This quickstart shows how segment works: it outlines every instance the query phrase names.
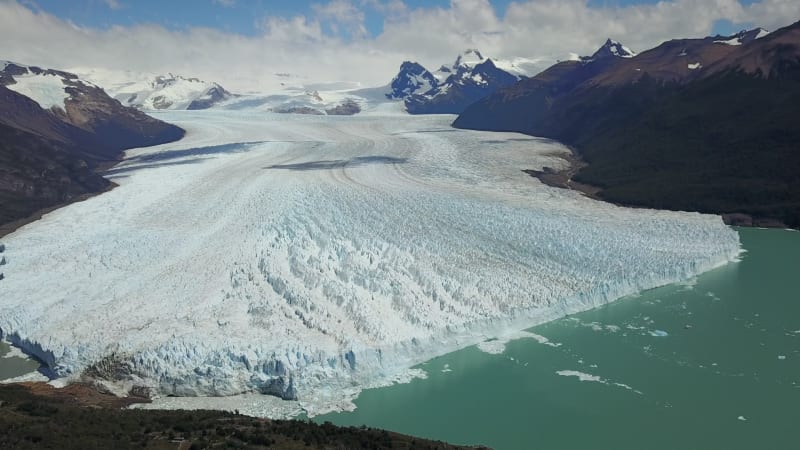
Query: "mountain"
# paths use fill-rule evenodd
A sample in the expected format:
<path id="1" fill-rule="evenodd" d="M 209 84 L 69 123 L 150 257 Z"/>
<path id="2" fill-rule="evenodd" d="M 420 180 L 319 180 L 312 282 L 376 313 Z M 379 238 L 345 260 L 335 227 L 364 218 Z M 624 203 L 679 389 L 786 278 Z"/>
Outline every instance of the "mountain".
<path id="1" fill-rule="evenodd" d="M 588 62 L 601 59 L 614 56 L 614 57 L 631 58 L 637 54 L 617 41 L 613 40 L 609 38 L 603 46 L 599 49 L 590 57 L 583 59 Z"/>
<path id="2" fill-rule="evenodd" d="M 123 105 L 145 110 L 192 110 L 207 109 L 235 96 L 217 83 L 204 81 L 197 78 L 171 74 L 159 75 L 103 70 L 98 69 L 90 70 L 77 69 L 81 77 L 104 87 L 110 96 L 120 101 Z"/>
<path id="3" fill-rule="evenodd" d="M 715 43 L 721 43 L 729 45 L 742 45 L 763 37 L 769 34 L 769 32 L 762 28 L 757 28 L 750 30 L 743 30 L 732 36 L 722 36 L 718 35 L 712 38 Z"/>
<path id="4" fill-rule="evenodd" d="M 0 225 L 24 218 L 39 210 L 72 201 L 86 194 L 99 192 L 109 187 L 111 183 L 97 174 L 97 170 L 118 160 L 123 149 L 159 144 L 180 139 L 184 133 L 182 129 L 152 118 L 133 108 L 126 107 L 108 96 L 101 88 L 70 73 L 7 62 L 0 62 L 0 152 L 0 198 L 3 206 L 0 210 Z"/>
<path id="5" fill-rule="evenodd" d="M 477 49 L 469 49 L 458 55 L 452 65 L 443 65 L 435 72 L 430 72 L 418 63 L 407 61 L 403 63 L 397 76 L 393 79 L 386 97 L 392 99 L 403 99 L 408 112 L 412 114 L 457 114 L 472 103 L 494 92 L 499 88 L 512 85 L 524 76 L 524 71 L 511 62 L 502 62 L 502 69 L 494 61 L 485 57 Z"/>
<path id="6" fill-rule="evenodd" d="M 398 75 L 392 80 L 389 87 L 390 91 L 385 95 L 389 99 L 404 99 L 411 95 L 418 93 L 424 93 L 438 86 L 438 81 L 435 76 L 421 65 L 415 62 L 405 61 L 401 65 Z"/>
<path id="7" fill-rule="evenodd" d="M 535 77 L 499 91 L 466 109 L 454 122 L 455 127 L 519 132 L 556 139 L 575 147 L 587 164 L 572 179 L 600 187 L 600 198 L 624 204 L 725 214 L 744 223 L 800 226 L 800 129 L 796 124 L 800 109 L 800 22 L 772 33 L 757 29 L 731 36 L 672 40 L 632 57 L 601 58 L 559 63 Z"/>

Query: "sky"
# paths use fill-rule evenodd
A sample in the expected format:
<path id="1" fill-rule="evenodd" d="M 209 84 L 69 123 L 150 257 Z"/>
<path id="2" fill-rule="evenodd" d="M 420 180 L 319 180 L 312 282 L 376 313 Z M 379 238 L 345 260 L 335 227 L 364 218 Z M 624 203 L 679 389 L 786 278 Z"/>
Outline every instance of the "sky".
<path id="1" fill-rule="evenodd" d="M 489 57 L 507 59 L 522 57 L 535 62 L 530 66 L 542 69 L 572 53 L 588 55 L 610 37 L 639 52 L 669 39 L 731 33 L 757 25 L 772 30 L 800 20 L 800 0 L 437 0 L 0 0 L 0 59 L 63 69 L 95 69 L 155 73 L 176 73 L 216 81 L 235 91 L 264 91 L 276 88 L 277 74 L 290 74 L 301 83 L 346 82 L 355 87 L 387 84 L 403 60 L 415 60 L 433 70 L 453 60 L 463 49 L 476 48 Z"/>

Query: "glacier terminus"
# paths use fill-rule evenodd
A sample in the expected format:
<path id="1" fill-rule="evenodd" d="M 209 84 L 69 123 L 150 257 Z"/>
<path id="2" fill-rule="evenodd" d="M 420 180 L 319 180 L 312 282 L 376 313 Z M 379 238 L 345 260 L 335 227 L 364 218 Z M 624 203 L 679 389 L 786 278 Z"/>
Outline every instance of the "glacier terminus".
<path id="1" fill-rule="evenodd" d="M 106 193 L 57 210 L 3 238 L 5 264 L 0 285 L 0 328 L 4 337 L 45 363 L 49 376 L 60 383 L 89 378 L 118 393 L 145 392 L 169 407 L 231 405 L 238 398 L 244 412 L 275 417 L 305 411 L 309 416 L 347 407 L 360 390 L 420 374 L 411 368 L 434 357 L 654 287 L 684 280 L 736 259 L 740 251 L 738 235 L 717 216 L 619 207 L 544 185 L 522 171 L 563 166 L 567 148 L 556 142 L 518 134 L 456 130 L 449 126 L 454 116 L 408 116 L 395 104 L 384 104 L 352 117 L 284 115 L 259 110 L 158 111 L 154 116 L 188 130 L 180 142 L 127 151 L 125 160 L 104 174 L 120 186 Z"/>

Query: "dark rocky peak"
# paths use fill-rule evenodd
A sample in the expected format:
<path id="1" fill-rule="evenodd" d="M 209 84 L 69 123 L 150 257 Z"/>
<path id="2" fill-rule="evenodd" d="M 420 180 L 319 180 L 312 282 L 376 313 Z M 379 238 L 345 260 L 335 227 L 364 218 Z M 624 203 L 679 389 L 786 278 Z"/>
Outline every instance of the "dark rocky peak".
<path id="1" fill-rule="evenodd" d="M 486 59 L 482 55 L 479 50 L 475 49 L 467 49 L 462 53 L 458 55 L 453 66 L 454 68 L 458 68 L 463 65 L 475 65 L 481 63 Z"/>
<path id="2" fill-rule="evenodd" d="M 491 59 L 485 59 L 484 61 L 472 67 L 464 66 L 460 66 L 455 74 L 450 76 L 446 83 L 451 83 L 464 85 L 473 84 L 481 86 L 485 85 L 500 86 L 504 86 L 512 84 L 517 81 L 517 77 L 497 67 Z"/>
<path id="3" fill-rule="evenodd" d="M 581 58 L 585 62 L 590 62 L 613 57 L 624 58 L 632 58 L 637 54 L 619 42 L 609 38 L 592 56 Z"/>
<path id="4" fill-rule="evenodd" d="M 406 61 L 401 64 L 399 72 L 393 79 L 390 85 L 390 91 L 385 94 L 387 98 L 394 99 L 405 98 L 416 93 L 423 93 L 438 86 L 438 82 L 435 76 L 421 65 L 415 62 Z"/>
<path id="5" fill-rule="evenodd" d="M 422 74 L 428 71 L 422 65 L 416 62 L 408 61 L 404 61 L 400 67 L 400 73 L 415 74 Z"/>
<path id="6" fill-rule="evenodd" d="M 724 44 L 737 46 L 750 43 L 771 33 L 763 28 L 755 28 L 750 30 L 742 30 L 735 34 L 727 36 L 720 35 L 712 36 L 706 39 L 711 41 L 716 44 Z"/>

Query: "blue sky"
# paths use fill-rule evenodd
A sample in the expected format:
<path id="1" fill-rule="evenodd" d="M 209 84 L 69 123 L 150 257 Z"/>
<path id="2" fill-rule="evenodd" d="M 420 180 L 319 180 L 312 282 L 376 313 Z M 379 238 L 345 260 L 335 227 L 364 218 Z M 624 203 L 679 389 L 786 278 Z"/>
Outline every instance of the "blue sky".
<path id="1" fill-rule="evenodd" d="M 125 0 L 36 0 L 30 4 L 58 17 L 82 26 L 97 28 L 106 28 L 116 25 L 126 26 L 145 24 L 157 24 L 170 29 L 184 29 L 192 27 L 207 27 L 247 35 L 255 35 L 261 31 L 260 25 L 266 17 L 314 16 L 315 11 L 313 6 L 323 4 L 323 0 Z M 379 35 L 383 30 L 385 15 L 367 1 L 355 0 L 354 4 L 359 6 L 364 16 L 364 24 L 370 36 Z M 640 4 L 654 4 L 659 0 L 589 0 L 588 5 L 592 7 L 622 7 Z M 405 0 L 404 4 L 410 9 L 439 7 L 446 8 L 450 5 L 450 0 Z M 716 21 L 712 34 L 729 34 L 754 24 L 748 23 L 734 24 L 727 20 Z M 493 0 L 492 4 L 498 16 L 503 17 L 511 0 Z M 752 4 L 755 0 L 742 0 L 743 5 Z"/>
<path id="2" fill-rule="evenodd" d="M 800 0 L 530 0 L 514 2 L 503 0 L 304 0 L 0 0 L 0 58 L 44 67 L 151 73 L 176 73 L 219 82 L 234 90 L 263 90 L 285 81 L 272 76 L 277 73 L 291 73 L 303 84 L 349 82 L 367 87 L 387 83 L 406 59 L 434 68 L 453 61 L 466 48 L 476 48 L 490 58 L 519 61 L 534 73 L 573 55 L 591 55 L 608 37 L 618 40 L 639 53 L 670 39 L 703 37 L 714 33 L 727 34 L 757 25 L 773 30 L 800 20 Z"/>

